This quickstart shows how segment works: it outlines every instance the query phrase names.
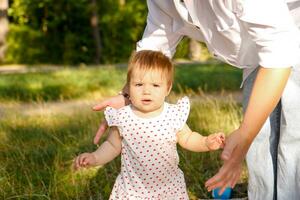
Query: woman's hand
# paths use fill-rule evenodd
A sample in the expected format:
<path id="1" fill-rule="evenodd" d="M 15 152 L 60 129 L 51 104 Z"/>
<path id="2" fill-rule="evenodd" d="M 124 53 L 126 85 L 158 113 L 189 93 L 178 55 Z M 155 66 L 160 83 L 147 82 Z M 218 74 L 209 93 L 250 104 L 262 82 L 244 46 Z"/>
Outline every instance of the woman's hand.
<path id="1" fill-rule="evenodd" d="M 223 166 L 220 169 L 216 175 L 211 178 L 205 183 L 205 187 L 210 191 L 215 188 L 220 187 L 221 189 L 219 193 L 222 194 L 226 187 L 230 187 L 233 188 L 239 179 L 241 174 L 242 168 L 242 164 L 251 143 L 251 141 L 248 141 L 247 134 L 239 129 L 237 129 L 226 139 L 226 143 L 223 151 L 221 155 L 221 158 L 224 162 Z"/>
<path id="2" fill-rule="evenodd" d="M 77 170 L 81 168 L 86 168 L 91 166 L 95 166 L 96 164 L 96 158 L 94 154 L 92 153 L 85 153 L 81 154 L 75 158 L 73 165 L 74 169 Z"/>
<path id="3" fill-rule="evenodd" d="M 118 109 L 125 106 L 125 105 L 129 103 L 129 99 L 120 94 L 120 95 L 115 96 L 110 98 L 103 101 L 97 105 L 93 107 L 93 110 L 96 111 L 100 111 L 104 109 L 108 106 Z M 100 125 L 96 134 L 93 141 L 95 143 L 93 144 L 98 144 L 99 141 L 101 137 L 108 127 L 105 118 L 100 124 Z"/>
<path id="4" fill-rule="evenodd" d="M 205 145 L 206 143 L 206 145 L 209 150 L 217 150 L 224 147 L 225 143 L 225 134 L 221 132 L 219 133 L 215 133 L 210 135 L 206 137 Z"/>

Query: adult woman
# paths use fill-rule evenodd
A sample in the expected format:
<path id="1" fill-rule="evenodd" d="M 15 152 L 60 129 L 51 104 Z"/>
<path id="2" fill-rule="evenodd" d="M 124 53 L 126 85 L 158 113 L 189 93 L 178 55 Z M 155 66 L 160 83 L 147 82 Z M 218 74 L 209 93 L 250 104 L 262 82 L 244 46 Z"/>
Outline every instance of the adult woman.
<path id="1" fill-rule="evenodd" d="M 300 143 L 299 125 L 300 119 L 299 113 L 300 109 L 300 65 L 299 56 L 300 32 L 296 24 L 300 19 L 297 15 L 300 8 L 300 1 L 266 0 L 225 0 L 221 1 L 211 0 L 147 0 L 149 10 L 147 24 L 142 40 L 137 43 L 137 50 L 146 49 L 159 50 L 171 57 L 174 53 L 181 38 L 185 35 L 206 43 L 207 47 L 215 57 L 232 65 L 243 69 L 244 104 L 244 118 L 239 128 L 231 133 L 221 156 L 224 162 L 218 173 L 205 183 L 209 190 L 218 187 L 234 186 L 240 175 L 241 164 L 247 153 L 247 162 L 249 173 L 249 182 L 248 193 L 249 199 L 296 199 L 300 197 L 299 172 L 300 161 L 297 157 L 300 151 L 297 147 Z M 98 111 L 107 105 L 116 106 L 124 105 L 124 99 L 120 95 L 103 102 L 94 108 Z M 105 128 L 102 124 L 95 138 L 96 143 Z M 126 92 L 126 86 L 122 92 Z"/>

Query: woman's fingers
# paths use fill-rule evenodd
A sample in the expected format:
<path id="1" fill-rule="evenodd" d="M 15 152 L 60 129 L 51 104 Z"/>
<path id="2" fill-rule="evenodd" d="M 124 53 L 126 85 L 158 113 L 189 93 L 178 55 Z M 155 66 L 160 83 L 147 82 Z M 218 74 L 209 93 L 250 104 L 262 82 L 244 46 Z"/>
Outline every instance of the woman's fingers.
<path id="1" fill-rule="evenodd" d="M 216 175 L 211 178 L 205 183 L 205 187 L 207 187 L 208 191 L 212 191 L 211 190 L 219 187 L 223 187 L 224 184 L 226 184 L 226 178 L 227 180 L 226 173 L 227 175 L 226 170 L 224 173 L 224 166 L 223 166 Z"/>
<path id="2" fill-rule="evenodd" d="M 108 127 L 108 125 L 106 121 L 107 120 L 103 120 L 100 124 L 99 129 L 98 129 L 93 141 L 95 143 L 93 144 L 98 144 L 100 140 L 101 137 L 104 133 Z"/>
<path id="3" fill-rule="evenodd" d="M 209 191 L 215 188 L 219 187 L 220 189 L 219 195 L 220 194 L 225 191 L 226 187 L 234 187 L 240 176 L 242 167 L 242 163 L 248 149 L 248 144 L 246 139 L 239 130 L 234 131 L 226 140 L 226 143 L 223 151 L 221 155 L 221 158 L 224 162 L 223 166 L 222 166 L 217 174 L 208 180 L 205 184 L 205 186 Z"/>
<path id="4" fill-rule="evenodd" d="M 102 101 L 103 102 L 101 102 L 93 107 L 92 109 L 95 111 L 100 111 L 107 107 L 108 106 L 110 106 L 116 109 L 118 109 L 124 106 L 125 106 L 126 103 L 130 103 L 128 102 L 130 101 L 126 102 L 127 99 L 122 95 L 116 95 L 118 96 L 114 96 Z"/>
<path id="5" fill-rule="evenodd" d="M 230 138 L 228 138 L 226 142 L 226 145 L 225 145 L 223 150 L 221 154 L 221 159 L 225 161 L 230 159 L 232 157 L 232 153 L 233 151 L 236 147 L 236 141 L 231 142 Z"/>
<path id="6" fill-rule="evenodd" d="M 234 188 L 240 177 L 241 172 L 237 173 L 236 172 L 231 180 L 231 185 L 230 183 L 231 188 Z"/>
<path id="7" fill-rule="evenodd" d="M 109 101 L 111 100 L 107 99 L 109 100 L 105 100 L 98 104 L 92 107 L 93 110 L 96 111 L 100 111 L 107 107 L 109 105 Z"/>
<path id="8" fill-rule="evenodd" d="M 223 165 L 217 174 L 211 178 L 205 183 L 205 187 L 207 187 L 208 191 L 210 191 L 218 187 L 221 188 L 219 193 L 222 193 L 226 188 L 227 187 L 234 187 L 236 183 L 240 176 L 241 172 L 241 163 L 236 161 L 235 156 L 233 156 L 227 161 L 225 161 Z"/>
<path id="9" fill-rule="evenodd" d="M 96 104 L 93 108 L 94 111 L 100 111 L 104 109 L 108 106 L 112 107 L 116 109 L 118 109 L 126 105 L 126 101 L 123 95 L 116 95 L 118 96 L 114 96 L 108 99 L 103 101 L 97 105 Z M 108 126 L 107 127 L 107 123 L 104 119 L 100 124 L 99 128 L 94 138 L 93 142 L 96 144 L 98 143 L 101 137 L 106 130 Z"/>

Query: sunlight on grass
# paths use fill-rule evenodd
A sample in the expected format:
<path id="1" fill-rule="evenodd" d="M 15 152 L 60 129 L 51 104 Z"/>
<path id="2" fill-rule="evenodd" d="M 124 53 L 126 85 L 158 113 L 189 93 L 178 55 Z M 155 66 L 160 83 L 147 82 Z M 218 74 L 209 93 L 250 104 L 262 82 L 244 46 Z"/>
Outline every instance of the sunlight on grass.
<path id="1" fill-rule="evenodd" d="M 103 116 L 103 112 L 97 113 L 91 111 L 91 107 L 95 100 L 115 94 L 122 88 L 126 78 L 126 68 L 120 68 L 112 66 L 100 66 L 102 67 L 64 68 L 57 71 L 20 74 L 3 74 L 0 78 L 0 112 L 0 199 L 108 199 L 113 185 L 120 169 L 120 157 L 105 166 L 74 172 L 72 168 L 73 158 L 81 152 L 94 151 L 97 147 L 92 144 L 93 137 Z M 241 71 L 230 68 L 224 64 L 213 64 L 181 65 L 176 66 L 176 76 L 173 90 L 167 101 L 174 103 L 185 94 L 190 97 L 192 106 L 188 124 L 192 129 L 204 135 L 223 130 L 227 135 L 238 126 L 241 120 L 241 105 L 230 97 L 219 95 L 224 92 L 239 90 L 239 84 L 241 80 Z M 179 147 L 180 167 L 184 172 L 190 199 L 205 198 L 211 198 L 211 194 L 204 189 L 204 182 L 217 172 L 222 163 L 219 158 L 221 151 L 206 153 L 194 153 L 184 150 Z M 246 197 L 247 173 L 246 167 L 243 176 L 234 193 L 234 197 Z M 219 96 L 213 97 L 203 92 L 217 92 Z"/>
<path id="2" fill-rule="evenodd" d="M 233 100 L 231 96 L 227 96 L 224 98 L 219 99 L 210 97 L 200 90 L 198 94 L 189 89 L 183 90 L 182 88 L 182 95 L 186 95 L 190 96 L 192 106 L 187 123 L 191 129 L 198 132 L 203 135 L 207 135 L 216 132 L 224 131 L 227 135 L 239 126 L 242 115 L 242 110 L 241 105 Z M 218 170 L 222 163 L 220 160 L 220 156 L 221 150 L 215 152 L 203 153 L 193 153 L 179 148 L 180 162 L 180 166 L 185 175 L 190 199 L 207 198 L 212 198 L 210 193 L 207 192 L 204 186 L 204 183 L 208 178 L 213 176 Z M 246 193 L 247 189 L 247 168 L 244 166 L 243 176 L 237 186 L 236 185 L 237 190 L 233 192 L 233 197 L 244 197 L 248 195 Z M 172 102 L 176 102 L 178 95 L 171 95 L 169 100 Z"/>
<path id="3" fill-rule="evenodd" d="M 3 101 L 40 102 L 61 101 L 75 99 L 99 98 L 105 96 L 113 95 L 120 91 L 125 83 L 126 77 L 126 67 L 102 66 L 100 67 L 93 67 L 75 68 L 67 67 L 60 70 L 49 72 L 34 72 L 23 74 L 1 74 L 0 79 L 0 100 Z M 239 90 L 239 86 L 242 77 L 241 70 L 235 69 L 219 62 L 218 64 L 177 65 L 175 71 L 176 73 L 173 91 L 179 95 L 182 85 L 184 89 L 189 88 L 196 92 L 200 89 L 206 92 L 226 90 L 230 91 Z"/>
<path id="4" fill-rule="evenodd" d="M 95 93 L 100 94 L 110 95 L 114 94 L 121 89 L 125 80 L 125 69 L 119 69 L 112 67 L 103 67 L 101 68 L 88 68 L 76 69 L 68 68 L 52 72 L 42 72 L 22 74 L 3 74 L 0 78 L 0 99 L 6 101 L 38 102 L 63 100 L 83 98 Z"/>
<path id="5" fill-rule="evenodd" d="M 71 109 L 73 109 L 71 115 L 69 112 L 63 113 L 48 112 L 28 115 L 23 113 L 21 109 L 6 113 L 0 120 L 0 158 L 1 162 L 0 171 L 0 199 L 108 199 L 111 190 L 120 168 L 120 157 L 105 166 L 81 171 L 75 173 L 72 169 L 73 158 L 80 153 L 86 151 L 94 151 L 97 147 L 91 143 L 95 132 L 100 121 L 103 117 L 102 113 L 93 112 L 88 108 L 79 106 Z M 241 119 L 241 106 L 232 100 L 228 101 L 206 98 L 199 100 L 196 93 L 189 92 L 171 95 L 169 100 L 174 103 L 179 98 L 187 94 L 192 98 L 192 106 L 188 124 L 194 130 L 204 135 L 217 131 L 224 131 L 228 133 L 232 130 L 237 127 Z M 184 171 L 188 189 L 191 199 L 202 198 L 211 198 L 211 194 L 206 191 L 204 187 L 204 182 L 216 172 L 221 164 L 219 157 L 220 151 L 208 153 L 193 153 L 179 148 L 180 162 L 180 167 Z M 234 193 L 236 197 L 242 197 L 246 196 L 246 180 L 244 176 L 238 192 Z"/>

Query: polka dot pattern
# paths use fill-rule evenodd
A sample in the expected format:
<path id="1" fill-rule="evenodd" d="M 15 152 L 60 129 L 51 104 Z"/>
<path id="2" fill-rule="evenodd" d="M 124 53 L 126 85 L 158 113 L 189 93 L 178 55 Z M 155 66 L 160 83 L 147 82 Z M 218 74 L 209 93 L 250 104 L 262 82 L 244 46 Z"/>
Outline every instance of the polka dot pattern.
<path id="1" fill-rule="evenodd" d="M 118 110 L 108 107 L 104 113 L 109 126 L 117 126 L 122 137 L 121 166 L 121 171 L 114 185 L 110 198 L 111 200 L 120 199 L 156 199 L 166 199 L 171 200 L 188 199 L 183 172 L 178 168 L 179 159 L 176 146 L 176 133 L 182 128 L 186 121 L 189 113 L 190 107 L 189 99 L 185 96 L 175 104 L 171 104 L 165 103 L 163 111 L 159 116 L 152 118 L 140 118 L 133 113 L 130 106 L 126 106 Z"/>

